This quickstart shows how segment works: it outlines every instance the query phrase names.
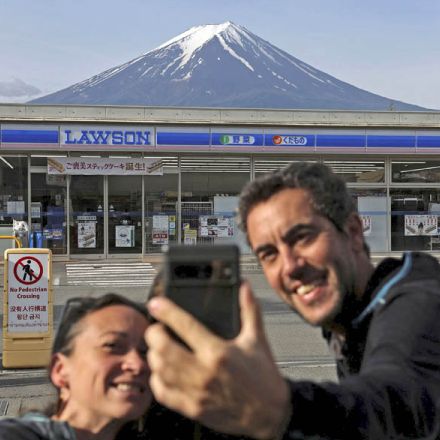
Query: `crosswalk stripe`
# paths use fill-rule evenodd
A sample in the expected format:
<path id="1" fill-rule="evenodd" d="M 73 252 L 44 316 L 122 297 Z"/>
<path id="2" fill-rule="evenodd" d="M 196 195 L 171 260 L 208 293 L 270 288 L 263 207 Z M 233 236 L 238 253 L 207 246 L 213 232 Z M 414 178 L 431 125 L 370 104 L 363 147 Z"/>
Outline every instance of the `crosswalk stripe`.
<path id="1" fill-rule="evenodd" d="M 109 286 L 113 285 L 148 286 L 152 284 L 157 271 L 150 263 L 106 263 L 70 263 L 66 264 L 67 283 L 70 285 L 84 285 Z"/>
<path id="2" fill-rule="evenodd" d="M 118 282 L 114 281 L 110 282 L 103 280 L 102 281 L 96 280 L 83 281 L 77 280 L 69 281 L 69 285 L 74 286 L 151 286 L 152 282 L 144 281 L 145 280 L 134 281 L 122 280 Z"/>

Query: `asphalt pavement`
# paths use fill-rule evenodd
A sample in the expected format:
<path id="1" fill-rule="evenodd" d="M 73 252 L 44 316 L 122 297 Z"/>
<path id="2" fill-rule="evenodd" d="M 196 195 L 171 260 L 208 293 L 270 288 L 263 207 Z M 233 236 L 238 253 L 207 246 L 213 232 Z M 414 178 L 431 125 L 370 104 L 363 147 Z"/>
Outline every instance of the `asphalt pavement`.
<path id="1" fill-rule="evenodd" d="M 52 280 L 54 297 L 54 328 L 57 329 L 64 305 L 69 298 L 79 296 L 96 296 L 109 292 L 119 293 L 137 301 L 145 301 L 149 287 L 161 263 L 161 256 L 153 256 L 147 259 L 84 260 L 54 261 L 52 267 Z M 25 369 L 4 369 L 2 366 L 3 326 L 0 331 L 0 416 L 15 416 L 33 409 L 40 410 L 45 408 L 50 402 L 54 395 L 54 391 L 49 382 L 45 368 Z M 3 262 L 0 266 L 0 275 L 1 285 L 3 291 L 4 267 Z M 0 310 L 3 311 L 3 294 L 2 297 L 2 306 Z M 1 313 L 0 322 L 4 321 Z"/>
<path id="2" fill-rule="evenodd" d="M 262 308 L 268 338 L 273 349 L 275 358 L 282 373 L 294 379 L 335 380 L 334 363 L 317 329 L 312 329 L 303 323 L 300 318 L 293 313 L 271 292 L 255 260 L 251 257 L 242 257 L 241 270 L 244 277 L 249 278 Z M 120 293 L 136 301 L 145 301 L 150 286 L 162 262 L 160 255 L 141 259 L 82 260 L 54 261 L 53 266 L 54 314 L 54 328 L 57 328 L 64 304 L 69 298 L 77 296 L 96 296 L 108 292 Z M 30 410 L 42 410 L 50 404 L 55 395 L 54 390 L 48 382 L 47 373 L 44 368 L 27 369 L 5 369 L 1 368 L 2 332 L 0 334 L 0 416 L 16 416 Z M 3 264 L 0 264 L 0 280 L 3 285 Z"/>

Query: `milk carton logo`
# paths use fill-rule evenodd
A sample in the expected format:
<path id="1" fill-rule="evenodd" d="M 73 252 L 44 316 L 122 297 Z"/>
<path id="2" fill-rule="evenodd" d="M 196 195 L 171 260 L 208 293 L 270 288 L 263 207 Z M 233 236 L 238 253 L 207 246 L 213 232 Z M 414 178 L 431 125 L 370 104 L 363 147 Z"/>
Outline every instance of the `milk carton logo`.
<path id="1" fill-rule="evenodd" d="M 306 136 L 294 135 L 274 135 L 272 139 L 274 145 L 283 145 L 302 146 L 307 144 L 307 138 Z"/>
<path id="2" fill-rule="evenodd" d="M 220 143 L 223 145 L 254 145 L 255 143 L 255 137 L 250 135 L 234 135 L 226 134 L 221 136 L 220 137 Z"/>

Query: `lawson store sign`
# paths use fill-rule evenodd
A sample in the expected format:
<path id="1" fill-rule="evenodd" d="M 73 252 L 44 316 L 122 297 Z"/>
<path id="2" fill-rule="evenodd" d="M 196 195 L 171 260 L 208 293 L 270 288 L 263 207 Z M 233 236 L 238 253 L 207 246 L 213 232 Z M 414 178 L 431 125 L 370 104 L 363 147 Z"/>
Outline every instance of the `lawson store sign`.
<path id="1" fill-rule="evenodd" d="M 202 126 L 181 127 L 132 125 L 128 126 L 116 125 L 85 125 L 0 124 L 0 149 L 30 150 L 34 149 L 59 150 L 98 151 L 103 150 L 150 151 L 208 151 L 283 152 L 320 153 L 328 151 L 358 153 L 393 153 L 440 152 L 440 130 L 380 129 L 350 129 L 287 127 L 278 127 L 265 128 Z"/>
<path id="2" fill-rule="evenodd" d="M 100 146 L 104 145 L 109 146 L 148 146 L 152 145 L 152 137 L 153 129 L 150 127 L 94 127 L 87 128 L 83 127 L 61 127 L 61 145 L 70 146 Z"/>

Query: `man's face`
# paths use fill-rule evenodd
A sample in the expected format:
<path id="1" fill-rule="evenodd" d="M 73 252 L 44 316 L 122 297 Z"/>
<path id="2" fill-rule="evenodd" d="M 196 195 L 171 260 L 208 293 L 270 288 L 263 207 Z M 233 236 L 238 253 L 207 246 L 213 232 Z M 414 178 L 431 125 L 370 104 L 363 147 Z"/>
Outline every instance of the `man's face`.
<path id="1" fill-rule="evenodd" d="M 284 301 L 299 313 L 310 324 L 318 326 L 330 326 L 341 309 L 344 296 L 355 292 L 356 280 L 356 264 L 355 253 L 359 252 L 362 232 L 360 228 L 347 226 L 347 233 L 342 233 L 327 219 L 315 213 L 311 204 L 311 197 L 306 190 L 288 188 L 277 193 L 267 200 L 256 205 L 251 209 L 247 219 L 249 241 L 260 262 L 270 285 Z"/>

